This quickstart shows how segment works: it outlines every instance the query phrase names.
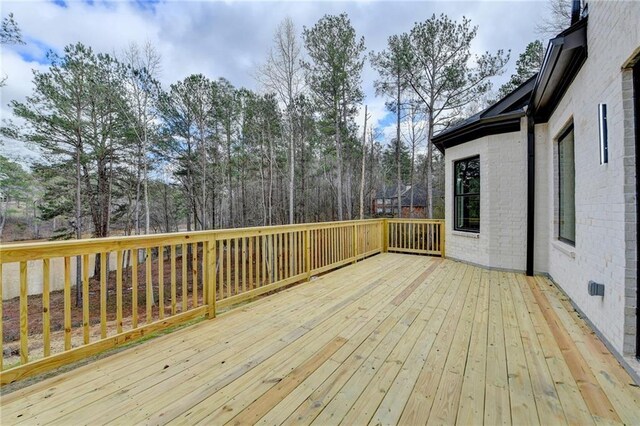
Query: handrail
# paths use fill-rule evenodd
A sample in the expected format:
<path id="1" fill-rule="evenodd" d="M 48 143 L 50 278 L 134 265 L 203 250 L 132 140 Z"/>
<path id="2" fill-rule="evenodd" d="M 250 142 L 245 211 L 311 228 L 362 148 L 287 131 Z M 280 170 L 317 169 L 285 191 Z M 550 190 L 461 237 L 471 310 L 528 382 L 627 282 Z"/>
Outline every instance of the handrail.
<path id="1" fill-rule="evenodd" d="M 437 220 L 403 219 L 370 219 L 346 221 L 215 230 L 63 241 L 12 244 L 0 246 L 0 298 L 2 297 L 3 271 L 5 288 L 19 289 L 19 298 L 0 303 L 0 343 L 6 337 L 13 352 L 21 358 L 5 366 L 4 355 L 0 358 L 0 383 L 4 385 L 89 356 L 156 331 L 203 316 L 214 318 L 219 311 L 292 284 L 309 281 L 311 277 L 386 251 L 422 254 L 441 254 L 445 251 L 442 243 L 444 222 Z M 75 260 L 80 259 L 82 306 L 76 307 L 70 298 L 75 284 Z M 2 307 L 6 303 L 19 303 L 19 317 L 2 321 Z"/>

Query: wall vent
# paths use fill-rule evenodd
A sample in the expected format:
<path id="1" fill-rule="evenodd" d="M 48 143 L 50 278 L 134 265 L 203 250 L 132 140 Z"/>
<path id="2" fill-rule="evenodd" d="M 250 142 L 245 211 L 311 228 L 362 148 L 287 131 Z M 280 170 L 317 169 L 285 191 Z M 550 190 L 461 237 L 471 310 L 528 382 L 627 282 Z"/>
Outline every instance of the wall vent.
<path id="1" fill-rule="evenodd" d="M 593 282 L 595 281 L 589 281 L 588 286 L 588 294 L 591 296 L 604 296 L 604 288 L 605 288 L 604 284 Z"/>

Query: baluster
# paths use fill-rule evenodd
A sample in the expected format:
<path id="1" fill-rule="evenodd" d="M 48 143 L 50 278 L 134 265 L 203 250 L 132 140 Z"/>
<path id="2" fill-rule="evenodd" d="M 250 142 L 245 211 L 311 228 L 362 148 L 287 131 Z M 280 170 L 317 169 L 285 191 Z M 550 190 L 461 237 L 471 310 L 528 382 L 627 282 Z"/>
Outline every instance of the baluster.
<path id="1" fill-rule="evenodd" d="M 171 249 L 171 261 L 170 259 L 171 265 L 171 314 L 174 315 L 176 314 L 176 300 L 177 296 L 176 291 L 176 246 L 172 244 Z"/>
<path id="2" fill-rule="evenodd" d="M 102 340 L 107 337 L 107 264 L 106 259 L 107 255 L 105 251 L 100 254 L 100 295 L 101 335 Z"/>
<path id="3" fill-rule="evenodd" d="M 192 256 L 192 308 L 198 307 L 198 244 L 196 243 L 191 244 Z"/>
<path id="4" fill-rule="evenodd" d="M 158 249 L 158 304 L 159 308 L 158 311 L 159 319 L 164 319 L 164 246 L 160 245 Z"/>
<path id="5" fill-rule="evenodd" d="M 245 237 L 241 237 L 242 243 L 242 269 L 241 267 L 242 275 L 242 288 L 243 292 L 247 292 L 247 242 Z"/>
<path id="6" fill-rule="evenodd" d="M 138 273 L 139 251 L 138 249 L 132 249 L 130 252 L 130 256 L 132 259 L 131 265 L 132 283 L 132 300 L 131 304 L 132 314 L 132 328 L 138 328 L 138 316 L 139 312 L 138 297 Z M 174 272 L 174 280 L 175 278 L 175 256 L 173 266 Z M 175 247 L 173 254 L 175 254 Z"/>
<path id="7" fill-rule="evenodd" d="M 43 326 L 43 349 L 44 357 L 50 356 L 50 351 L 51 347 L 50 340 L 50 259 L 43 259 Z M 0 281 L 0 318 L 2 314 L 1 309 L 1 289 L 2 285 Z M 2 340 L 1 324 L 0 327 L 0 343 Z M 1 264 L 0 265 L 0 280 L 2 275 Z"/>
<path id="8" fill-rule="evenodd" d="M 187 311 L 188 307 L 188 282 L 187 278 L 188 254 L 187 245 L 182 243 L 181 252 L 182 274 L 181 278 L 182 300 L 182 312 Z"/>
<path id="9" fill-rule="evenodd" d="M 145 261 L 146 269 L 146 288 L 145 286 L 146 294 L 146 324 L 151 324 L 153 316 L 152 309 L 153 294 L 152 279 L 152 261 L 151 248 L 147 246 L 146 251 L 146 257 Z"/>
<path id="10" fill-rule="evenodd" d="M 71 350 L 71 273 L 70 258 L 65 256 L 64 261 L 64 309 L 64 350 Z M 78 285 L 81 283 L 75 283 Z"/>
<path id="11" fill-rule="evenodd" d="M 28 361 L 28 298 L 27 265 L 27 261 L 22 261 L 20 264 L 20 349 L 21 363 L 25 365 Z M 67 291 L 65 286 L 65 295 Z"/>
<path id="12" fill-rule="evenodd" d="M 90 340 L 89 329 L 89 256 L 86 254 L 82 256 L 83 265 L 82 263 L 82 300 L 83 322 L 83 343 L 88 344 Z"/>
<path id="13" fill-rule="evenodd" d="M 116 319 L 116 323 L 117 333 L 122 333 L 122 329 L 123 317 L 122 319 L 123 305 L 122 293 L 123 291 L 122 268 L 123 252 L 119 249 L 116 254 Z"/>

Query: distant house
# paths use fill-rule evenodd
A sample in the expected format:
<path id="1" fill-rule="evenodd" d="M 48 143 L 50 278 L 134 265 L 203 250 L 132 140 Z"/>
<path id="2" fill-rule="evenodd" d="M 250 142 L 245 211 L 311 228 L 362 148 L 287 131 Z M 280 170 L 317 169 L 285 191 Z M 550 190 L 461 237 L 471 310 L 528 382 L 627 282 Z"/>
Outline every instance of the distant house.
<path id="1" fill-rule="evenodd" d="M 400 195 L 401 199 L 402 217 L 408 218 L 411 217 L 416 217 L 418 218 L 425 217 L 426 205 L 426 190 L 422 186 L 414 185 L 413 192 L 413 214 L 411 214 L 411 185 L 402 185 Z M 372 211 L 374 216 L 398 216 L 397 186 L 393 188 L 386 188 L 377 192 L 372 202 Z"/>
<path id="2" fill-rule="evenodd" d="M 492 106 L 434 137 L 433 142 L 445 156 L 445 194 L 446 248 L 448 257 L 486 267 L 547 275 L 557 283 L 613 350 L 631 360 L 632 367 L 640 372 L 640 364 L 633 356 L 640 356 L 639 275 L 640 244 L 638 239 L 640 167 L 640 2 L 615 2 L 593 1 L 580 11 L 580 2 L 574 2 L 572 25 L 549 42 L 543 64 L 538 74 Z"/>

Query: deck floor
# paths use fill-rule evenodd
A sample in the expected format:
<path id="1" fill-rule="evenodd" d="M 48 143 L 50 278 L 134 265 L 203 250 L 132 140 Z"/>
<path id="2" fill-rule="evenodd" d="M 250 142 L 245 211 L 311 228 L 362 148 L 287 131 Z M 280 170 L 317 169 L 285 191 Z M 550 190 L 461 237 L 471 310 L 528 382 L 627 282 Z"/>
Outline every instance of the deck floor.
<path id="1" fill-rule="evenodd" d="M 454 424 L 586 424 L 605 423 L 640 424 L 640 390 L 580 318 L 574 313 L 561 293 L 546 279 L 487 270 L 440 258 L 384 253 L 240 308 L 227 314 L 153 340 L 1 397 L 1 424 L 165 424 L 254 424 Z"/>

